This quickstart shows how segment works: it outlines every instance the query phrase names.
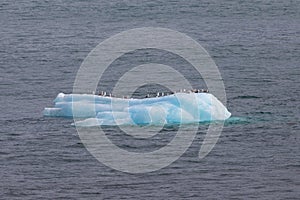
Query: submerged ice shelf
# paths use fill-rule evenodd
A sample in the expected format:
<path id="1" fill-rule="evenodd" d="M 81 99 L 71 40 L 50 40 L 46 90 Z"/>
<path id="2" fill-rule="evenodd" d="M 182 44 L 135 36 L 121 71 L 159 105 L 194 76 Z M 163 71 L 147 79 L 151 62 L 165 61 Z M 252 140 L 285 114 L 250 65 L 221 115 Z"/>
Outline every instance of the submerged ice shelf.
<path id="1" fill-rule="evenodd" d="M 178 93 L 166 96 L 141 99 L 128 99 L 85 94 L 68 94 L 60 93 L 54 101 L 55 105 L 54 108 L 45 108 L 43 112 L 44 116 L 84 118 L 79 121 L 76 119 L 76 125 L 81 126 L 114 125 L 142 125 L 175 124 L 179 124 L 200 122 L 220 120 L 226 120 L 232 115 L 223 104 L 214 96 L 208 93 Z"/>

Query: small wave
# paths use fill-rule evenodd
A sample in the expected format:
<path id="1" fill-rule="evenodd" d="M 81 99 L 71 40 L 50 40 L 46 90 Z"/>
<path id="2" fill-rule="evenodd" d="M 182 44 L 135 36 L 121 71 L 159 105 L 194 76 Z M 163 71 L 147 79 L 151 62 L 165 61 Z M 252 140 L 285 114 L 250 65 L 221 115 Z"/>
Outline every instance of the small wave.
<path id="1" fill-rule="evenodd" d="M 243 96 L 239 96 L 232 98 L 235 99 L 255 99 L 260 98 L 262 97 L 250 95 L 241 95 Z"/>

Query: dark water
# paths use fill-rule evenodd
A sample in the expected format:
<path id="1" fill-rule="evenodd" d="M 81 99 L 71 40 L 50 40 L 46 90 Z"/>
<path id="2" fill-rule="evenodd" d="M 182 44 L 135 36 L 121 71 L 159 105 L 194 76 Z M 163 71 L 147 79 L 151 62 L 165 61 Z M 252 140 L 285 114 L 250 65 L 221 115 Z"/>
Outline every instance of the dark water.
<path id="1" fill-rule="evenodd" d="M 0 81 L 1 109 L 0 122 L 1 129 L 0 142 L 0 199 L 7 199 L 76 198 L 97 199 L 177 199 L 181 198 L 200 199 L 247 198 L 272 199 L 297 199 L 300 195 L 300 138 L 299 134 L 300 56 L 300 1 L 232 1 L 228 2 L 216 1 L 151 1 L 72 1 L 14 1 L 2 0 L 0 4 Z M 145 26 L 164 27 L 185 33 L 197 41 L 206 48 L 218 66 L 223 78 L 227 93 L 228 107 L 234 117 L 241 117 L 227 123 L 217 144 L 207 157 L 199 161 L 197 157 L 200 145 L 203 139 L 206 125 L 200 125 L 199 132 L 190 148 L 180 159 L 164 169 L 146 174 L 133 175 L 113 170 L 100 163 L 84 148 L 70 119 L 57 118 L 44 118 L 41 113 L 44 107 L 52 106 L 52 101 L 59 92 L 71 93 L 76 73 L 87 54 L 101 41 L 119 32 L 132 28 Z M 106 130 L 110 137 L 121 144 L 126 145 L 117 129 L 110 127 Z M 176 127 L 163 130 L 167 135 L 176 132 Z M 151 148 L 160 147 L 162 141 L 158 140 Z M 144 152 L 143 145 L 138 147 Z"/>

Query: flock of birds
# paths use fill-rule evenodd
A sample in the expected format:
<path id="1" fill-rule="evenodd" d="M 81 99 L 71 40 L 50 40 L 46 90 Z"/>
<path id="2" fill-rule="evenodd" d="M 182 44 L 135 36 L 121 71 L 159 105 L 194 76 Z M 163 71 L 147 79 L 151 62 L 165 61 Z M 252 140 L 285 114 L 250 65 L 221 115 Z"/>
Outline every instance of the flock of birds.
<path id="1" fill-rule="evenodd" d="M 171 95 L 177 93 L 208 93 L 210 92 L 206 89 L 194 89 L 190 90 L 182 89 L 181 90 L 173 92 L 158 92 L 155 94 L 147 94 L 145 97 L 145 98 L 160 97 Z M 98 93 L 93 92 L 94 95 L 96 95 L 96 94 L 100 96 L 107 97 L 117 97 L 115 96 L 111 93 L 107 93 L 103 91 L 102 91 Z M 126 96 L 122 96 L 123 99 L 127 99 L 130 97 Z"/>

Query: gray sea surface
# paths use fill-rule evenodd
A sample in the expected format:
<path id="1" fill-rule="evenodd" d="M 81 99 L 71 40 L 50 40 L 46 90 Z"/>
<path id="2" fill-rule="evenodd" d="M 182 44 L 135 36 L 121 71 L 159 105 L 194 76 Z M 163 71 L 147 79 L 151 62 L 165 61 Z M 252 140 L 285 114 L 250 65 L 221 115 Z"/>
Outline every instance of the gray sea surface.
<path id="1" fill-rule="evenodd" d="M 0 199 L 299 199 L 300 193 L 300 69 L 300 2 L 296 0 L 219 1 L 215 0 L 199 1 L 195 0 L 187 1 L 171 0 L 139 1 L 55 0 L 51 1 L 19 0 L 1 0 L 0 5 L 0 94 L 1 98 L 0 111 Z M 83 60 L 94 47 L 104 40 L 122 31 L 141 27 L 161 27 L 183 32 L 204 46 L 219 68 L 226 88 L 228 110 L 232 113 L 232 119 L 227 122 L 215 147 L 204 159 L 199 160 L 198 153 L 208 125 L 200 123 L 197 135 L 193 143 L 183 156 L 167 167 L 154 172 L 142 174 L 130 174 L 114 170 L 98 162 L 87 150 L 82 143 L 75 128 L 71 125 L 72 119 L 43 117 L 42 112 L 44 108 L 53 106 L 53 100 L 59 92 L 71 93 L 76 74 Z M 116 127 L 104 127 L 106 133 L 114 143 L 125 149 L 144 152 L 162 147 L 176 134 L 178 126 L 164 128 L 158 136 L 149 142 L 145 139 L 133 142 Z M 182 62 L 169 55 L 153 50 L 141 51 L 123 57 L 112 64 L 119 66 L 142 64 L 145 58 L 152 57 L 166 64 L 170 58 L 174 64 Z M 99 90 L 109 90 L 114 81 L 108 71 L 106 83 L 99 86 Z M 136 94 L 137 98 L 145 95 L 142 88 Z M 197 86 L 206 88 L 201 81 Z"/>

